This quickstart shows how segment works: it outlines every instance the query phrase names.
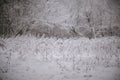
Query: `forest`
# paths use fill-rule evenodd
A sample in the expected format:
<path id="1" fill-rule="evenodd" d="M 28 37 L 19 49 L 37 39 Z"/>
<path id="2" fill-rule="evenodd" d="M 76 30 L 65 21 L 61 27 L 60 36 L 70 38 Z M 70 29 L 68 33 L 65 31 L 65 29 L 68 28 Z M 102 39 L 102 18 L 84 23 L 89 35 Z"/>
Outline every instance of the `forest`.
<path id="1" fill-rule="evenodd" d="M 3 37 L 7 37 L 21 35 L 31 34 L 35 36 L 42 36 L 43 34 L 47 37 L 58 37 L 62 38 L 67 37 L 67 38 L 72 37 L 82 37 L 93 38 L 111 36 L 120 36 L 120 1 L 118 0 L 84 0 L 60 0 L 62 1 L 54 0 L 8 0 L 1 0 L 0 3 L 0 36 Z"/>

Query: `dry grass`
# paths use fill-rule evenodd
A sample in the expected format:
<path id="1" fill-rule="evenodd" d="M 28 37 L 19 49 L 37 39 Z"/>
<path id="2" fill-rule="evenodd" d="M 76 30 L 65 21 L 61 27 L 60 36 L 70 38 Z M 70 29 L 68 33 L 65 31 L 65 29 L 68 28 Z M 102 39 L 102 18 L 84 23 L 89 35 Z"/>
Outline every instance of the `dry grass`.
<path id="1" fill-rule="evenodd" d="M 97 80 L 101 80 L 98 76 L 99 76 L 101 75 L 97 74 L 97 69 L 98 71 L 103 69 L 105 70 L 116 67 L 118 69 L 120 69 L 120 38 L 116 37 L 109 37 L 96 39 L 80 38 L 68 38 L 70 39 L 63 38 L 65 39 L 58 38 L 60 39 L 54 38 L 48 38 L 40 37 L 42 38 L 37 38 L 33 36 L 17 36 L 19 37 L 4 39 L 4 42 L 5 40 L 7 46 L 6 49 L 2 50 L 0 50 L 0 64 L 3 64 L 1 65 L 0 66 L 0 74 L 6 73 L 10 73 L 10 71 L 16 68 L 19 69 L 20 66 L 22 69 L 22 71 L 24 71 L 26 67 L 23 66 L 27 66 L 31 68 L 31 70 L 34 69 L 33 67 L 34 67 L 38 66 L 39 68 L 37 72 L 41 74 L 42 74 L 42 72 L 38 72 L 42 68 L 41 66 L 47 67 L 48 66 L 52 65 L 51 70 L 54 70 L 58 72 L 58 73 L 63 72 L 67 77 L 67 74 L 69 79 L 70 77 L 71 76 L 66 73 L 67 72 L 75 72 L 76 76 L 77 74 L 81 74 L 78 76 L 80 76 L 84 75 L 82 80 L 84 80 L 87 78 L 94 77 L 92 78 L 97 77 L 97 78 Z M 95 74 L 89 72 L 96 71 L 96 74 L 97 76 L 94 76 Z M 115 80 L 119 80 L 118 77 L 119 73 L 115 78 L 118 78 Z M 52 75 L 50 74 L 48 69 L 47 73 L 48 75 Z M 25 72 L 17 74 L 21 75 L 27 72 Z M 16 76 L 15 71 L 19 71 L 20 70 L 16 70 L 13 72 Z M 53 78 L 53 80 L 57 79 L 58 80 L 58 78 Z M 36 64 L 42 64 L 40 65 L 42 66 L 38 65 Z M 26 71 L 29 72 L 31 73 L 31 71 Z M 53 72 L 57 74 L 57 73 L 53 71 Z M 100 66 L 101 69 L 100 69 L 99 69 Z M 14 80 L 16 79 L 14 78 L 13 78 Z M 25 79 L 23 80 L 28 80 L 26 79 Z M 21 66 L 22 64 L 22 68 Z"/>

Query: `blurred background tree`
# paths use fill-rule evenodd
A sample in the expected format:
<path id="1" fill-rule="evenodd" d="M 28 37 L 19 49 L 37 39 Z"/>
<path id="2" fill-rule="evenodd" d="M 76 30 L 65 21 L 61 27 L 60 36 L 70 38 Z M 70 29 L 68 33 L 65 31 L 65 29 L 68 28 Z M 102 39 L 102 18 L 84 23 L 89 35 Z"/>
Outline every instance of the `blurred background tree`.
<path id="1" fill-rule="evenodd" d="M 0 36 L 4 36 L 8 37 L 12 36 L 23 35 L 33 31 L 40 35 L 45 34 L 49 36 L 52 36 L 56 34 L 56 36 L 65 35 L 65 36 L 74 37 L 78 36 L 79 37 L 85 37 L 92 38 L 108 36 L 120 36 L 120 1 L 118 0 L 73 0 L 0 0 Z M 60 35 L 58 32 L 59 35 L 57 35 L 56 31 L 54 31 L 54 29 L 58 29 L 57 31 L 60 31 Z M 42 30 L 44 29 L 50 31 L 50 32 L 46 34 L 47 31 Z M 47 24 L 47 29 L 43 26 L 46 26 Z M 56 26 L 57 24 L 57 28 L 55 28 Z M 38 27 L 37 29 L 35 28 Z"/>

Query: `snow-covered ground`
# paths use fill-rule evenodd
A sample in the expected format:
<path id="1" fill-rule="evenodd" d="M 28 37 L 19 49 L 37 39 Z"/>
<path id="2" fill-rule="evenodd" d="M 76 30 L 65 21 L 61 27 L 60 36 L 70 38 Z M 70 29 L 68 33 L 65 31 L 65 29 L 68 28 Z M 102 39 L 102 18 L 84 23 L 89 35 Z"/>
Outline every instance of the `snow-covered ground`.
<path id="1" fill-rule="evenodd" d="M 80 38 L 61 39 L 53 38 L 43 38 L 45 37 L 38 38 L 31 36 L 20 36 L 22 37 L 17 36 L 19 37 L 13 38 L 4 39 L 6 48 L 0 48 L 0 80 L 120 80 L 120 38 L 116 37 L 110 37 L 94 39 Z"/>

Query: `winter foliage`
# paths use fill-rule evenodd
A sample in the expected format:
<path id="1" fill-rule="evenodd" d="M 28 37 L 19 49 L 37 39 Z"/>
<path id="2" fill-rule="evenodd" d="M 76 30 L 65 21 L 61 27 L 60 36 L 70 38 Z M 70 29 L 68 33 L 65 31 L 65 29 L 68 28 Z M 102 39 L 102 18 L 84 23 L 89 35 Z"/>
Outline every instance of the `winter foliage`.
<path id="1" fill-rule="evenodd" d="M 0 0 L 0 80 L 120 80 L 120 0 Z"/>
<path id="2" fill-rule="evenodd" d="M 1 27 L 0 31 L 0 35 L 3 36 L 7 37 L 20 35 L 27 34 L 30 32 L 37 32 L 34 34 L 37 34 L 41 36 L 42 34 L 46 34 L 46 36 L 56 36 L 56 32 L 54 32 L 54 27 L 57 28 L 55 27 L 59 28 L 58 30 L 64 29 L 67 31 L 63 31 L 62 34 L 60 33 L 57 34 L 57 36 L 62 37 L 74 37 L 78 36 L 80 37 L 82 36 L 90 38 L 100 37 L 109 36 L 120 36 L 120 23 L 119 6 L 120 8 L 119 0 L 74 0 L 29 0 L 1 0 L 0 3 L 0 27 Z M 44 31 L 43 29 L 44 27 Z"/>
<path id="3" fill-rule="evenodd" d="M 80 79 L 84 80 L 88 79 L 89 80 L 119 80 L 120 78 L 120 53 L 120 39 L 117 37 L 109 37 L 97 39 L 79 38 L 71 38 L 67 39 L 67 38 L 62 39 L 58 38 L 45 38 L 43 35 L 41 38 L 37 38 L 29 35 L 30 36 L 18 36 L 14 38 L 3 39 L 6 44 L 6 49 L 0 49 L 0 78 L 3 80 L 53 80 L 80 80 Z"/>

